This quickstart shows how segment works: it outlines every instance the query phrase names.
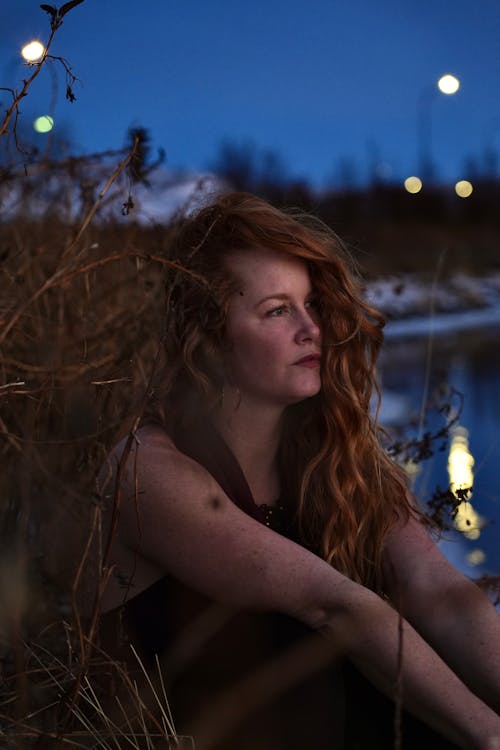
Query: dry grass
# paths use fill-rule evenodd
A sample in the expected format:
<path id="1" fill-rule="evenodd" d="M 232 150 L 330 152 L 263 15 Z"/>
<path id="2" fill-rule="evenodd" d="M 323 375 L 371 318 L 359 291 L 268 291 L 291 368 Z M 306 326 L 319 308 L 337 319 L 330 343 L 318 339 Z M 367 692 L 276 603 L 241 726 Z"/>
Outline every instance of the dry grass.
<path id="1" fill-rule="evenodd" d="M 0 452 L 2 460 L 0 508 L 2 523 L 0 582 L 0 652 L 3 678 L 0 709 L 0 723 L 11 747 L 44 746 L 85 746 L 93 731 L 98 733 L 102 747 L 135 746 L 130 737 L 131 727 L 108 726 L 89 676 L 94 665 L 125 684 L 130 679 L 122 666 L 97 660 L 90 647 L 96 617 L 87 618 L 84 628 L 78 609 L 90 563 L 89 540 L 101 546 L 101 510 L 95 490 L 95 475 L 111 444 L 130 429 L 140 414 L 158 348 L 162 302 L 165 230 L 148 230 L 105 217 L 107 199 L 114 196 L 118 215 L 127 183 L 120 185 L 130 154 L 108 169 L 108 178 L 96 199 L 75 222 L 72 202 L 64 195 L 56 196 L 52 213 L 36 220 L 23 210 L 32 196 L 33 184 L 19 182 L 17 215 L 0 227 L 0 268 L 2 295 L 0 301 Z M 68 164 L 66 183 L 83 189 L 74 175 L 74 165 Z M 149 730 L 140 701 L 134 700 L 145 727 L 138 733 L 144 738 Z M 162 720 L 154 730 L 164 738 L 174 733 Z M 139 698 L 133 684 L 128 682 L 128 699 Z M 101 725 L 86 726 L 88 710 Z M 106 560 L 100 557 L 101 575 L 105 575 Z M 125 745 L 115 740 L 119 730 Z"/>

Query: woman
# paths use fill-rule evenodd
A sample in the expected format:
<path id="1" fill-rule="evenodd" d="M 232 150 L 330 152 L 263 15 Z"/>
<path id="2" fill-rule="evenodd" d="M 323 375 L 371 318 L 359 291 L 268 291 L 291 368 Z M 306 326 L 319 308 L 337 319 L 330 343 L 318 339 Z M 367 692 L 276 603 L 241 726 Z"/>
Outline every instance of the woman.
<path id="1" fill-rule="evenodd" d="M 166 653 L 166 676 L 180 675 L 171 696 L 193 709 L 181 731 L 190 735 L 207 700 L 275 656 L 276 650 L 297 640 L 300 630 L 322 632 L 331 654 L 337 649 L 355 669 L 341 674 L 337 666 L 307 679 L 302 694 L 284 691 L 291 701 L 284 728 L 264 706 L 252 747 L 391 747 L 392 737 L 379 715 L 384 712 L 379 692 L 392 698 L 398 682 L 405 708 L 434 731 L 424 741 L 443 748 L 448 741 L 461 748 L 500 748 L 500 630 L 497 614 L 484 595 L 447 562 L 430 539 L 407 490 L 403 473 L 381 449 L 370 410 L 375 364 L 382 341 L 382 317 L 362 300 L 357 282 L 339 240 L 319 222 L 282 213 L 253 195 L 239 193 L 224 195 L 179 223 L 170 246 L 175 268 L 167 282 L 165 365 L 151 396 L 151 421 L 114 450 L 102 478 L 103 494 L 110 509 L 113 571 L 102 600 L 104 633 L 118 610 L 127 634 L 146 658 L 155 652 Z M 293 713 L 314 732 L 298 741 Z M 210 650 L 223 678 L 214 687 Z M 226 746 L 246 747 L 241 735 Z M 415 722 L 406 733 L 425 731 Z M 364 739 L 356 724 L 369 725 Z M 370 693 L 364 678 L 378 689 Z M 214 601 L 227 609 L 209 608 Z"/>

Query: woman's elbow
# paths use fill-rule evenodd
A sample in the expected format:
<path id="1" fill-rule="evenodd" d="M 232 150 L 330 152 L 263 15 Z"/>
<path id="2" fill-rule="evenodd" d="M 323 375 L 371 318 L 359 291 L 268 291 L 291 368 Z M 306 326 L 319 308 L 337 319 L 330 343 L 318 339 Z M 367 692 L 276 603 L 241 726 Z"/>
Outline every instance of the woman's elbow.
<path id="1" fill-rule="evenodd" d="M 334 596 L 323 601 L 319 600 L 311 601 L 298 617 L 313 629 L 327 636 L 331 636 L 346 642 L 361 636 L 368 623 L 387 607 L 379 596 L 361 585 L 346 579 L 345 584 L 338 586 Z"/>

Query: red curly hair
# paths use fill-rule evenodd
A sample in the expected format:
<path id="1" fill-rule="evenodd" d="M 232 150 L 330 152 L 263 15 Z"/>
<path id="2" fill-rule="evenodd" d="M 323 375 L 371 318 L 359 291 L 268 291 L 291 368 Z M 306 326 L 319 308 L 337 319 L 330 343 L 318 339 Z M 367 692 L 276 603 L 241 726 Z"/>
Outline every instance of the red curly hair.
<path id="1" fill-rule="evenodd" d="M 223 379 L 221 351 L 225 344 L 225 322 L 230 295 L 236 290 L 236 279 L 231 278 L 225 260 L 233 252 L 251 252 L 260 246 L 302 259 L 309 268 L 312 284 L 319 298 L 322 335 L 322 387 L 319 395 L 287 408 L 279 456 L 283 496 L 293 503 L 301 541 L 350 578 L 382 593 L 382 554 L 385 535 L 400 520 L 408 519 L 411 511 L 404 472 L 388 456 L 380 444 L 378 428 L 371 407 L 372 393 L 379 395 L 375 373 L 376 362 L 383 339 L 384 317 L 363 299 L 360 282 L 351 259 L 339 238 L 319 220 L 308 215 L 281 211 L 256 196 L 245 193 L 227 193 L 177 223 L 171 235 L 170 258 L 176 265 L 167 278 L 167 306 L 164 339 L 165 366 L 154 392 L 152 411 L 169 430 L 188 418 L 191 411 L 202 408 L 209 412 L 220 396 Z"/>

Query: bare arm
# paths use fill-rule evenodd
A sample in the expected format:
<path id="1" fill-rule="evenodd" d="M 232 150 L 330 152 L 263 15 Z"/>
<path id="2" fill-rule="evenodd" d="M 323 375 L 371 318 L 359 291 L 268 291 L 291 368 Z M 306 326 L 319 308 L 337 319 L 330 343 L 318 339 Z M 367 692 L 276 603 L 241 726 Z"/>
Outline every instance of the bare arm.
<path id="1" fill-rule="evenodd" d="M 424 638 L 471 689 L 499 713 L 500 709 L 500 619 L 494 607 L 480 589 L 456 570 L 446 559 L 430 538 L 421 523 L 412 519 L 407 525 L 392 532 L 387 539 L 385 557 L 385 576 L 388 592 L 395 605 Z"/>
<path id="2" fill-rule="evenodd" d="M 374 593 L 343 576 L 321 559 L 248 517 L 229 500 L 211 476 L 197 464 L 176 451 L 166 435 L 157 431 L 142 435 L 136 463 L 138 494 L 134 499 L 134 455 L 130 457 L 129 472 L 124 485 L 119 545 L 135 550 L 157 571 L 165 571 L 202 593 L 236 608 L 251 608 L 285 613 L 324 633 L 342 646 L 344 651 L 375 685 L 390 695 L 397 679 L 399 618 L 396 612 Z M 500 737 L 500 720 L 481 700 L 474 695 L 408 623 L 403 622 L 403 686 L 405 707 L 462 748 L 490 748 Z"/>

